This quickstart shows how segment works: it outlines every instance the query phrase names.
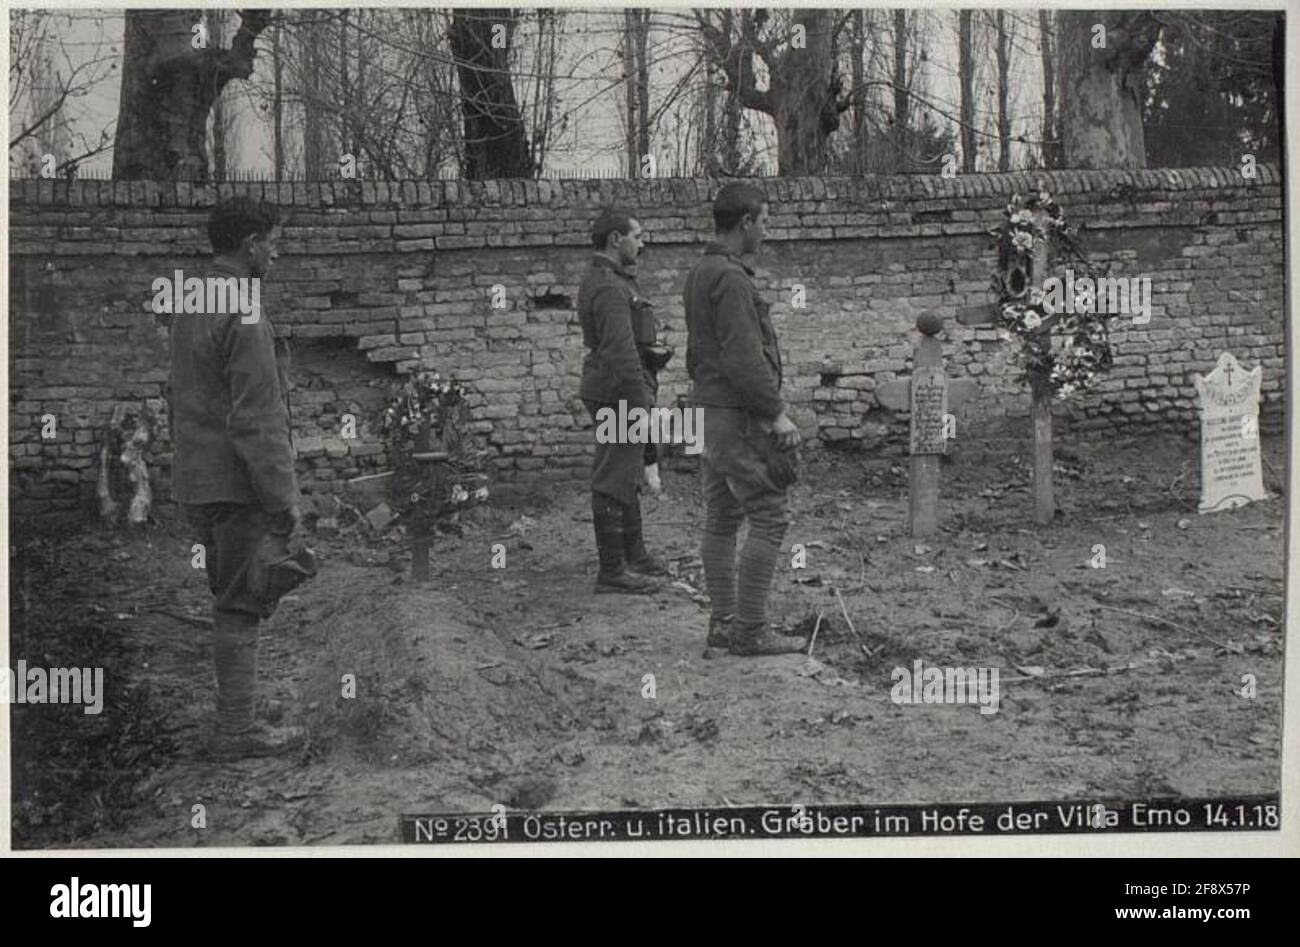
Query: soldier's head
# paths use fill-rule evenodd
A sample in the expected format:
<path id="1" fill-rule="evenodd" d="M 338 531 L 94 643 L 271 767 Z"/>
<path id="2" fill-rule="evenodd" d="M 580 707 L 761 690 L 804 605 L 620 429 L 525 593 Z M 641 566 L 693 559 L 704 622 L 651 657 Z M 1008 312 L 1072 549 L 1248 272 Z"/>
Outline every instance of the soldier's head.
<path id="1" fill-rule="evenodd" d="M 768 209 L 767 199 L 761 190 L 752 185 L 737 182 L 726 185 L 718 192 L 713 201 L 713 214 L 718 238 L 740 253 L 755 253 L 764 241 Z"/>
<path id="2" fill-rule="evenodd" d="M 622 210 L 617 208 L 605 208 L 592 225 L 592 242 L 595 249 L 618 261 L 621 265 L 629 266 L 634 264 L 643 245 L 642 229 L 640 223 Z"/>
<path id="3" fill-rule="evenodd" d="M 219 203 L 211 212 L 208 224 L 209 237 L 215 254 L 242 262 L 255 277 L 267 275 L 277 255 L 276 243 L 280 233 L 281 215 L 276 207 L 245 196 L 239 196 Z"/>

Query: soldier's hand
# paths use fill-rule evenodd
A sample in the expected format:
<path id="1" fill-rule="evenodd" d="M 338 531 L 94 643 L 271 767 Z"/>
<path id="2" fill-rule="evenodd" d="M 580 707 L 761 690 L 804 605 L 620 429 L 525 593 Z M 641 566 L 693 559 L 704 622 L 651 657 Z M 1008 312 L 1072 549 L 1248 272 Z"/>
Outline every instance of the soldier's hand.
<path id="1" fill-rule="evenodd" d="M 799 430 L 783 411 L 773 422 L 771 430 L 781 448 L 792 448 L 798 446 L 801 440 Z"/>

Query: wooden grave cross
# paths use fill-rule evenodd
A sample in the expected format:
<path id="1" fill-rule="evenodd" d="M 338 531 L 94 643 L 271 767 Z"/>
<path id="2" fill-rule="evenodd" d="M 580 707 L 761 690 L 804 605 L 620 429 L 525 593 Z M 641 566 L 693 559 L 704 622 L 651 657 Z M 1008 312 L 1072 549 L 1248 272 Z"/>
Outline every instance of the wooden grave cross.
<path id="1" fill-rule="evenodd" d="M 1054 493 L 1052 477 L 1053 457 L 1052 432 L 1052 391 L 1047 379 L 1031 376 L 1031 415 L 1033 430 L 1033 492 L 1036 524 L 1046 525 L 1051 523 L 1055 514 Z M 964 325 L 994 325 L 1000 322 L 1000 304 L 967 307 L 957 310 L 957 321 Z M 1040 288 L 1050 269 L 1050 256 L 1047 241 L 1036 239 L 1032 253 L 1031 284 Z M 1059 313 L 1045 316 L 1037 332 L 1049 336 L 1052 327 L 1059 318 Z M 1038 223 L 1046 225 L 1046 211 L 1034 210 Z M 1047 233 L 1047 226 L 1039 226 L 1039 232 Z"/>

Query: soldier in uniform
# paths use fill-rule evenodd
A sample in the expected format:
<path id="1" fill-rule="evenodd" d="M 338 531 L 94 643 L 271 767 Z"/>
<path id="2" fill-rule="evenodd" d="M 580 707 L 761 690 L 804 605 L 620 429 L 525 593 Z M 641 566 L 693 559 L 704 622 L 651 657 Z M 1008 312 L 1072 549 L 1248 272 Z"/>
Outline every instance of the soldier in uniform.
<path id="1" fill-rule="evenodd" d="M 302 539 L 300 500 L 290 436 L 287 377 L 278 361 L 272 325 L 264 310 L 248 321 L 239 313 L 174 314 L 170 331 L 171 364 L 169 410 L 173 453 L 172 482 L 174 499 L 187 508 L 203 547 L 208 581 L 213 598 L 213 649 L 217 686 L 217 715 L 209 752 L 217 760 L 275 754 L 301 743 L 304 733 L 299 727 L 275 727 L 255 719 L 259 622 L 272 614 L 280 597 L 315 568 Z M 209 277 L 261 280 L 272 266 L 279 229 L 277 209 L 246 198 L 236 198 L 214 208 L 208 223 L 214 255 Z"/>
<path id="2" fill-rule="evenodd" d="M 586 352 L 579 393 L 600 430 L 597 414 L 606 407 L 617 413 L 620 401 L 626 402 L 626 410 L 652 407 L 657 383 L 638 349 L 638 338 L 654 342 L 654 311 L 640 291 L 632 271 L 643 242 L 641 225 L 622 211 L 607 209 L 593 222 L 592 241 L 596 251 L 580 287 L 578 307 Z M 643 538 L 639 491 L 643 479 L 645 446 L 638 443 L 603 443 L 597 437 L 592 475 L 592 512 L 599 562 L 597 592 L 650 593 L 661 587 L 654 577 L 668 574 L 664 564 L 646 551 Z"/>
<path id="3" fill-rule="evenodd" d="M 769 315 L 770 305 L 761 299 L 743 255 L 757 252 L 764 238 L 768 207 L 763 193 L 751 185 L 736 183 L 723 186 L 712 204 L 716 235 L 686 279 L 684 300 L 688 332 L 687 369 L 693 383 L 692 402 L 703 410 L 702 482 L 706 505 L 702 557 L 710 605 L 707 647 L 726 648 L 736 655 L 774 654 L 799 651 L 805 643 L 775 634 L 767 624 L 767 605 L 775 567 L 788 524 L 787 489 L 797 478 L 798 429 L 788 417 L 781 395 L 782 367 L 778 342 Z M 737 565 L 736 549 L 739 526 L 747 518 L 750 528 Z"/>

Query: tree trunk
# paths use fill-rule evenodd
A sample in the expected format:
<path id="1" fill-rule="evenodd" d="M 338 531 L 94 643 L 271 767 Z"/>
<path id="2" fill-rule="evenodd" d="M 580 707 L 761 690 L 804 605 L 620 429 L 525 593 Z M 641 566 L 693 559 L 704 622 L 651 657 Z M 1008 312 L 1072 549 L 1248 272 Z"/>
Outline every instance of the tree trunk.
<path id="1" fill-rule="evenodd" d="M 222 95 L 216 95 L 212 105 L 212 175 L 214 180 L 219 182 L 227 180 L 229 167 L 227 144 L 227 116 Z M 209 42 L 219 48 L 226 40 L 226 28 L 223 10 L 207 11 L 205 17 L 208 28 Z"/>
<path id="2" fill-rule="evenodd" d="M 724 106 L 723 124 L 720 154 L 722 168 L 729 173 L 735 173 L 740 165 L 740 137 L 743 106 L 732 63 L 731 52 L 721 57 L 723 66 L 729 81 Z M 722 34 L 725 38 L 728 50 L 738 50 L 735 15 L 729 8 L 722 13 Z"/>
<path id="3" fill-rule="evenodd" d="M 908 127 L 907 60 L 907 27 L 906 10 L 896 9 L 894 13 L 894 38 L 893 87 L 894 108 L 893 119 L 901 156 L 906 151 L 905 146 L 906 131 Z"/>
<path id="4" fill-rule="evenodd" d="M 833 35 L 836 11 L 795 7 L 790 13 L 792 30 L 770 30 L 764 35 L 772 17 L 768 10 L 741 8 L 736 16 L 724 9 L 717 24 L 705 10 L 694 11 L 706 42 L 710 58 L 726 72 L 729 91 L 739 105 L 771 115 L 777 130 L 778 173 L 784 175 L 813 175 L 823 172 L 828 162 L 828 139 L 839 127 L 841 113 L 849 108 L 849 97 L 841 97 L 842 79 L 838 73 Z M 755 57 L 761 58 L 769 74 L 768 88 L 759 90 L 756 80 Z M 727 111 L 728 133 L 733 125 L 739 132 L 739 114 Z M 739 19 L 739 36 L 734 35 L 731 26 Z"/>
<path id="5" fill-rule="evenodd" d="M 1004 11 L 999 9 L 995 14 L 996 46 L 996 55 L 998 70 L 998 123 L 999 145 L 999 171 L 1005 172 L 1011 170 L 1011 127 L 1009 105 L 1010 34 L 1008 30 Z"/>
<path id="6" fill-rule="evenodd" d="M 356 137 L 352 132 L 353 110 L 353 90 L 350 82 L 347 39 L 349 14 L 346 9 L 340 12 L 338 49 L 340 73 L 340 96 L 342 107 L 342 112 L 339 123 L 339 132 L 340 152 L 344 154 L 352 153 L 355 157 Z"/>
<path id="7" fill-rule="evenodd" d="M 638 130 L 637 113 L 639 101 L 636 88 L 638 73 L 635 41 L 634 36 L 636 27 L 635 22 L 636 12 L 630 8 L 624 8 L 624 25 L 622 49 L 626 120 L 625 125 L 625 147 L 627 174 L 631 179 L 639 176 Z"/>
<path id="8" fill-rule="evenodd" d="M 975 122 L 974 77 L 974 66 L 972 46 L 973 29 L 972 24 L 973 13 L 969 10 L 960 10 L 959 15 L 959 65 L 962 163 L 963 173 L 975 173 L 977 148 Z"/>
<path id="9" fill-rule="evenodd" d="M 1056 101 L 1056 58 L 1058 54 L 1053 48 L 1052 11 L 1039 10 L 1040 52 L 1042 68 L 1043 94 L 1043 115 L 1041 135 L 1042 141 L 1041 147 L 1042 163 L 1046 169 L 1061 168 L 1059 134 Z"/>
<path id="10" fill-rule="evenodd" d="M 838 125 L 838 106 L 835 101 L 834 70 L 835 57 L 831 39 L 834 11 L 797 8 L 793 12 L 794 25 L 804 27 L 806 48 L 787 48 L 778 60 L 770 88 L 773 111 L 778 133 L 778 174 L 790 176 L 817 175 L 825 169 L 827 161 L 827 143 L 830 135 Z"/>
<path id="11" fill-rule="evenodd" d="M 323 83 L 319 49 L 323 36 L 319 9 L 304 13 L 306 21 L 299 37 L 301 55 L 303 118 L 303 165 L 304 177 L 317 180 L 323 178 L 323 167 L 325 150 L 322 103 L 326 94 Z"/>
<path id="12" fill-rule="evenodd" d="M 647 155 L 651 153 L 650 138 L 650 88 L 648 54 L 649 19 L 650 10 L 635 11 L 636 32 L 634 37 L 637 69 L 636 82 L 638 101 L 638 150 L 641 155 Z"/>
<path id="13" fill-rule="evenodd" d="M 868 140 L 866 114 L 868 97 L 865 81 L 866 41 L 866 19 L 864 10 L 858 9 L 853 12 L 852 55 L 851 73 L 853 108 L 853 140 L 854 170 L 856 174 L 863 174 L 867 172 L 866 164 Z"/>
<path id="14" fill-rule="evenodd" d="M 1159 35 L 1159 26 L 1151 13 L 1090 10 L 1086 12 L 1061 11 L 1058 15 L 1058 41 L 1062 87 L 1070 91 L 1061 101 L 1063 161 L 1071 169 L 1145 168 L 1145 147 L 1141 107 L 1144 64 Z M 1095 24 L 1105 26 L 1105 47 L 1094 47 Z"/>
<path id="15" fill-rule="evenodd" d="M 275 180 L 282 180 L 284 175 L 283 101 L 283 82 L 282 27 L 278 22 L 274 28 L 272 52 L 274 72 L 273 73 L 273 159 Z"/>
<path id="16" fill-rule="evenodd" d="M 509 69 L 509 46 L 518 17 L 514 10 L 496 8 L 477 10 L 458 7 L 453 9 L 449 38 L 458 73 L 464 132 L 464 177 L 471 179 L 517 178 L 533 177 L 534 169 Z M 494 34 L 505 40 L 499 46 L 493 46 Z"/>
<path id="17" fill-rule="evenodd" d="M 271 19 L 270 10 L 241 10 L 241 22 L 229 49 L 218 48 L 211 42 L 199 50 L 192 47 L 192 29 L 203 13 L 198 8 L 186 10 L 126 10 L 122 78 L 113 171 L 114 179 L 208 180 L 207 124 L 213 103 L 229 80 L 252 76 L 255 40 Z"/>
<path id="18" fill-rule="evenodd" d="M 699 156 L 695 166 L 706 176 L 715 176 L 717 172 L 717 137 L 718 133 L 716 112 L 717 104 L 717 95 L 715 71 L 710 63 L 705 70 L 703 87 L 701 91 L 704 126 L 703 136 L 700 141 Z"/>

